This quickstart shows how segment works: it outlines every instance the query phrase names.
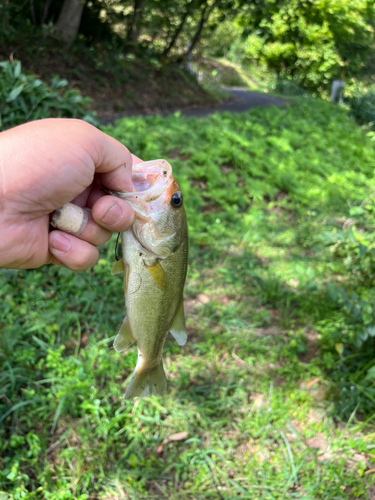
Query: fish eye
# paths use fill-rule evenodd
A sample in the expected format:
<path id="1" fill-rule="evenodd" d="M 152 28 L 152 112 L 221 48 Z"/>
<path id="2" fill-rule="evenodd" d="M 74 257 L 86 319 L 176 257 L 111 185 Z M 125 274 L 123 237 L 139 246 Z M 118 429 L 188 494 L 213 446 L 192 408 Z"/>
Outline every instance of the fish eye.
<path id="1" fill-rule="evenodd" d="M 182 195 L 180 191 L 178 191 L 173 194 L 171 198 L 171 204 L 173 208 L 179 208 L 182 206 L 183 202 Z"/>

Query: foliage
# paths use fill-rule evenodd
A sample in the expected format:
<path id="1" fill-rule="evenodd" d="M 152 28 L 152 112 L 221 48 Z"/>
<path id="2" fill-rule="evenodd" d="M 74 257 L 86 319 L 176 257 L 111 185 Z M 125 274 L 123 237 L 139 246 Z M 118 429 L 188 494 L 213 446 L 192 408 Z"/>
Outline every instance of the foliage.
<path id="1" fill-rule="evenodd" d="M 351 112 L 356 119 L 360 124 L 365 124 L 371 127 L 375 127 L 375 92 L 370 92 L 361 96 L 353 97 L 349 101 Z"/>
<path id="2" fill-rule="evenodd" d="M 251 21 L 252 9 L 249 16 L 243 15 L 242 22 L 249 36 L 246 42 L 245 52 L 250 60 L 256 59 L 262 60 L 283 79 L 291 78 L 306 87 L 323 93 L 332 80 L 342 78 L 344 74 L 348 77 L 358 74 L 367 62 L 373 50 L 374 34 L 373 24 L 375 16 L 374 2 L 367 0 L 328 0 L 320 2 L 313 2 L 294 0 L 280 3 L 273 0 L 267 0 L 262 15 L 255 26 Z"/>
<path id="3" fill-rule="evenodd" d="M 310 92 L 294 81 L 290 79 L 284 79 L 278 78 L 274 86 L 273 85 L 273 90 L 279 94 L 290 96 L 311 96 L 311 92 Z"/>
<path id="4" fill-rule="evenodd" d="M 327 97 L 333 79 L 346 79 L 346 89 L 351 94 L 358 81 L 372 83 L 373 68 L 375 7 L 373 0 L 322 0 L 317 2 L 293 0 L 250 0 L 91 0 L 85 2 L 75 42 L 68 50 L 58 37 L 61 32 L 56 26 L 63 4 L 68 4 L 68 0 L 52 2 L 41 0 L 17 0 L 0 4 L 0 56 L 7 57 L 11 52 L 32 62 L 31 67 L 38 67 L 38 74 L 44 71 L 41 64 L 47 54 L 62 57 L 71 71 L 88 87 L 82 65 L 73 57 L 74 53 L 89 53 L 96 79 L 107 80 L 103 87 L 128 83 L 129 77 L 137 80 L 137 72 L 142 65 L 147 67 L 147 73 L 154 76 L 171 64 L 191 70 L 190 57 L 193 52 L 196 60 L 205 57 L 226 58 L 229 62 L 241 65 L 244 73 L 251 74 L 266 67 L 274 76 L 267 75 L 266 79 L 283 83 L 278 91 L 295 93 L 297 88 Z M 116 103 L 115 107 L 124 108 L 123 103 Z M 126 88 L 125 94 L 134 90 Z M 64 63 L 62 71 L 68 71 Z M 259 88 L 266 87 L 264 82 Z"/>
<path id="5" fill-rule="evenodd" d="M 90 43 L 121 43 L 122 47 L 134 52 L 148 60 L 165 55 L 171 50 L 174 58 L 178 55 L 182 56 L 187 52 L 189 43 L 195 44 L 200 41 L 201 32 L 195 41 L 200 25 L 210 33 L 228 16 L 237 11 L 238 0 L 162 0 L 93 0 L 85 3 L 80 24 L 79 36 L 83 37 Z M 58 34 L 54 31 L 63 4 L 62 0 L 50 3 L 46 6 L 45 0 L 34 0 L 30 6 L 25 0 L 17 0 L 13 2 L 7 2 L 0 7 L 4 17 L 2 38 L 8 43 L 14 43 L 22 30 L 31 31 L 39 30 L 43 26 L 43 34 L 48 34 L 56 38 Z M 72 11 L 72 18 L 77 14 Z M 168 48 L 173 39 L 172 47 Z"/>
<path id="6" fill-rule="evenodd" d="M 66 80 L 53 77 L 50 87 L 35 76 L 23 73 L 19 61 L 12 62 L 4 61 L 0 63 L 0 130 L 21 124 L 27 121 L 50 117 L 57 117 L 80 118 L 95 124 L 96 122 L 94 115 L 87 110 L 91 99 L 82 97 L 77 90 L 68 90 L 63 93 L 61 89 L 69 85 Z"/>
<path id="7" fill-rule="evenodd" d="M 223 114 L 200 120 L 175 116 L 124 119 L 106 130 L 145 160 L 163 156 L 169 160 L 181 185 L 188 213 L 191 248 L 186 294 L 187 326 L 191 337 L 183 349 L 169 338 L 164 354 L 171 395 L 143 400 L 134 405 L 122 398 L 137 357 L 134 349 L 120 356 L 110 347 L 123 315 L 123 281 L 109 275 L 114 256 L 115 240 L 103 247 L 98 264 L 89 272 L 75 273 L 53 266 L 31 271 L 1 271 L 0 302 L 1 346 L 0 366 L 0 496 L 14 499 L 159 498 L 184 499 L 251 498 L 370 499 L 374 481 L 374 449 L 371 419 L 374 413 L 373 310 L 374 244 L 373 205 L 375 152 L 371 141 L 343 109 L 322 101 L 295 98 L 289 107 L 261 109 L 238 115 Z M 344 425 L 337 426 L 331 416 L 341 419 Z M 360 424 L 357 416 L 370 420 Z"/>

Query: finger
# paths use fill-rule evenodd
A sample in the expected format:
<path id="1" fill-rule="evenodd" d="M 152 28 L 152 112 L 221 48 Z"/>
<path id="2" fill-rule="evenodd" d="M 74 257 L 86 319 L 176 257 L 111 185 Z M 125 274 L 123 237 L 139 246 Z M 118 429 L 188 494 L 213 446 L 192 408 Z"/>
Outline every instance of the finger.
<path id="1" fill-rule="evenodd" d="M 133 165 L 138 164 L 143 162 L 143 160 L 142 160 L 138 157 L 132 154 L 131 157 L 132 155 L 132 163 Z"/>
<path id="2" fill-rule="evenodd" d="M 78 237 L 57 230 L 51 232 L 49 235 L 49 249 L 52 255 L 59 263 L 70 270 L 77 271 L 85 270 L 95 265 L 99 257 L 99 253 L 97 248 L 89 243 L 78 238 Z M 53 257 L 49 262 L 55 263 Z"/>
<path id="3" fill-rule="evenodd" d="M 90 210 L 86 210 L 88 214 L 88 221 L 86 227 L 83 231 L 78 237 L 81 239 L 86 241 L 91 244 L 96 246 L 100 246 L 107 242 L 112 237 L 112 232 L 106 229 L 100 225 L 95 222 L 93 218 Z"/>
<path id="4" fill-rule="evenodd" d="M 102 197 L 107 195 L 107 194 L 103 189 L 99 181 L 97 179 L 94 183 L 89 196 L 86 202 L 86 206 L 91 209 L 98 199 Z"/>
<path id="5" fill-rule="evenodd" d="M 80 206 L 86 206 L 81 204 L 83 199 L 87 200 L 86 201 L 86 205 L 88 208 L 92 208 L 96 201 L 101 197 L 105 196 L 105 193 L 100 182 L 98 178 L 100 174 L 96 174 L 96 178 L 91 186 L 91 190 L 87 198 L 81 195 L 75 199 L 79 202 L 74 201 L 71 203 L 75 203 Z M 142 163 L 142 160 L 136 156 L 132 154 L 133 165 L 137 164 Z M 120 191 L 120 189 L 114 188 L 115 191 Z"/>
<path id="6" fill-rule="evenodd" d="M 132 170 L 132 156 L 128 149 L 119 142 L 111 137 L 101 132 L 100 141 L 97 145 L 98 149 L 98 157 L 95 162 L 95 169 L 98 175 L 97 177 L 102 184 L 108 188 L 117 191 L 128 192 L 135 191 L 131 180 Z"/>
<path id="7" fill-rule="evenodd" d="M 51 221 L 51 225 L 57 229 L 73 234 L 77 236 L 81 234 L 85 229 L 87 225 L 89 216 L 89 211 L 83 208 L 71 203 L 67 203 L 58 208 L 53 215 Z"/>
<path id="8" fill-rule="evenodd" d="M 102 197 L 96 201 L 92 208 L 92 217 L 96 223 L 113 232 L 123 232 L 130 228 L 134 221 L 134 212 L 128 203 L 116 197 L 107 195 Z"/>
<path id="9" fill-rule="evenodd" d="M 84 207 L 87 205 L 87 201 L 93 188 L 92 185 L 90 185 L 80 194 L 71 201 L 71 203 L 78 206 L 83 208 Z"/>
<path id="10" fill-rule="evenodd" d="M 86 205 L 88 208 L 92 208 L 96 201 L 102 197 L 106 195 L 98 178 L 98 173 L 91 187 L 91 190 L 87 199 L 83 194 L 77 197 L 72 203 L 75 203 L 80 206 L 86 206 L 82 205 L 83 199 L 87 200 L 86 201 Z M 142 163 L 141 159 L 132 154 L 133 165 L 137 164 Z M 119 191 L 119 188 L 114 190 Z"/>
<path id="11" fill-rule="evenodd" d="M 50 224 L 57 229 L 78 237 L 96 246 L 100 246 L 109 240 L 113 233 L 109 231 L 95 222 L 92 216 L 91 210 L 87 208 L 82 208 L 70 203 L 56 210 Z"/>

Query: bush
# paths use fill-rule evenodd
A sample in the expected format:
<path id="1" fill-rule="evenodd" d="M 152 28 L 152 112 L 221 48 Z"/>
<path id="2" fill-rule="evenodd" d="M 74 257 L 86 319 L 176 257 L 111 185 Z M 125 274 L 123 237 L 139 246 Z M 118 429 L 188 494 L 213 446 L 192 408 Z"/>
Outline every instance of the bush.
<path id="1" fill-rule="evenodd" d="M 296 82 L 290 79 L 282 79 L 278 78 L 273 88 L 274 91 L 278 93 L 283 95 L 294 96 L 301 96 L 305 97 L 307 96 L 311 96 L 311 92 L 300 85 Z"/>
<path id="2" fill-rule="evenodd" d="M 371 127 L 375 126 L 375 92 L 370 92 L 366 94 L 359 97 L 355 97 L 350 100 L 351 113 L 357 121 L 361 124 L 369 125 Z"/>
<path id="3" fill-rule="evenodd" d="M 0 65 L 0 130 L 4 130 L 28 121 L 51 117 L 81 118 L 96 125 L 97 121 L 93 113 L 88 112 L 90 98 L 82 97 L 79 91 L 70 89 L 63 92 L 62 89 L 68 85 L 67 80 L 54 76 L 49 86 L 34 75 L 25 74 L 22 70 L 20 61 L 11 62 L 3 61 Z"/>

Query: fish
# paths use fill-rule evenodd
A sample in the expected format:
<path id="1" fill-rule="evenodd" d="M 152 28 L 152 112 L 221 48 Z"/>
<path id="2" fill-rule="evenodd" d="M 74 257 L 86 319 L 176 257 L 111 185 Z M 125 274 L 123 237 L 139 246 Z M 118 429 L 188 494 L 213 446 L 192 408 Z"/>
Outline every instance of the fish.
<path id="1" fill-rule="evenodd" d="M 112 275 L 124 272 L 124 284 L 126 315 L 114 342 L 114 349 L 120 353 L 129 348 L 133 343 L 137 343 L 138 357 L 135 369 L 125 394 L 125 399 L 165 394 L 167 387 L 167 381 L 163 365 L 162 355 L 163 347 L 169 331 L 181 347 L 186 343 L 187 335 L 183 305 L 183 293 L 188 263 L 188 228 L 182 193 L 178 183 L 173 176 L 171 165 L 166 160 L 158 159 L 133 165 L 132 180 L 135 192 L 124 193 L 111 191 L 111 194 L 123 199 L 131 205 L 135 213 L 135 220 L 130 229 L 121 234 L 122 244 L 122 259 L 116 262 L 112 269 Z"/>

